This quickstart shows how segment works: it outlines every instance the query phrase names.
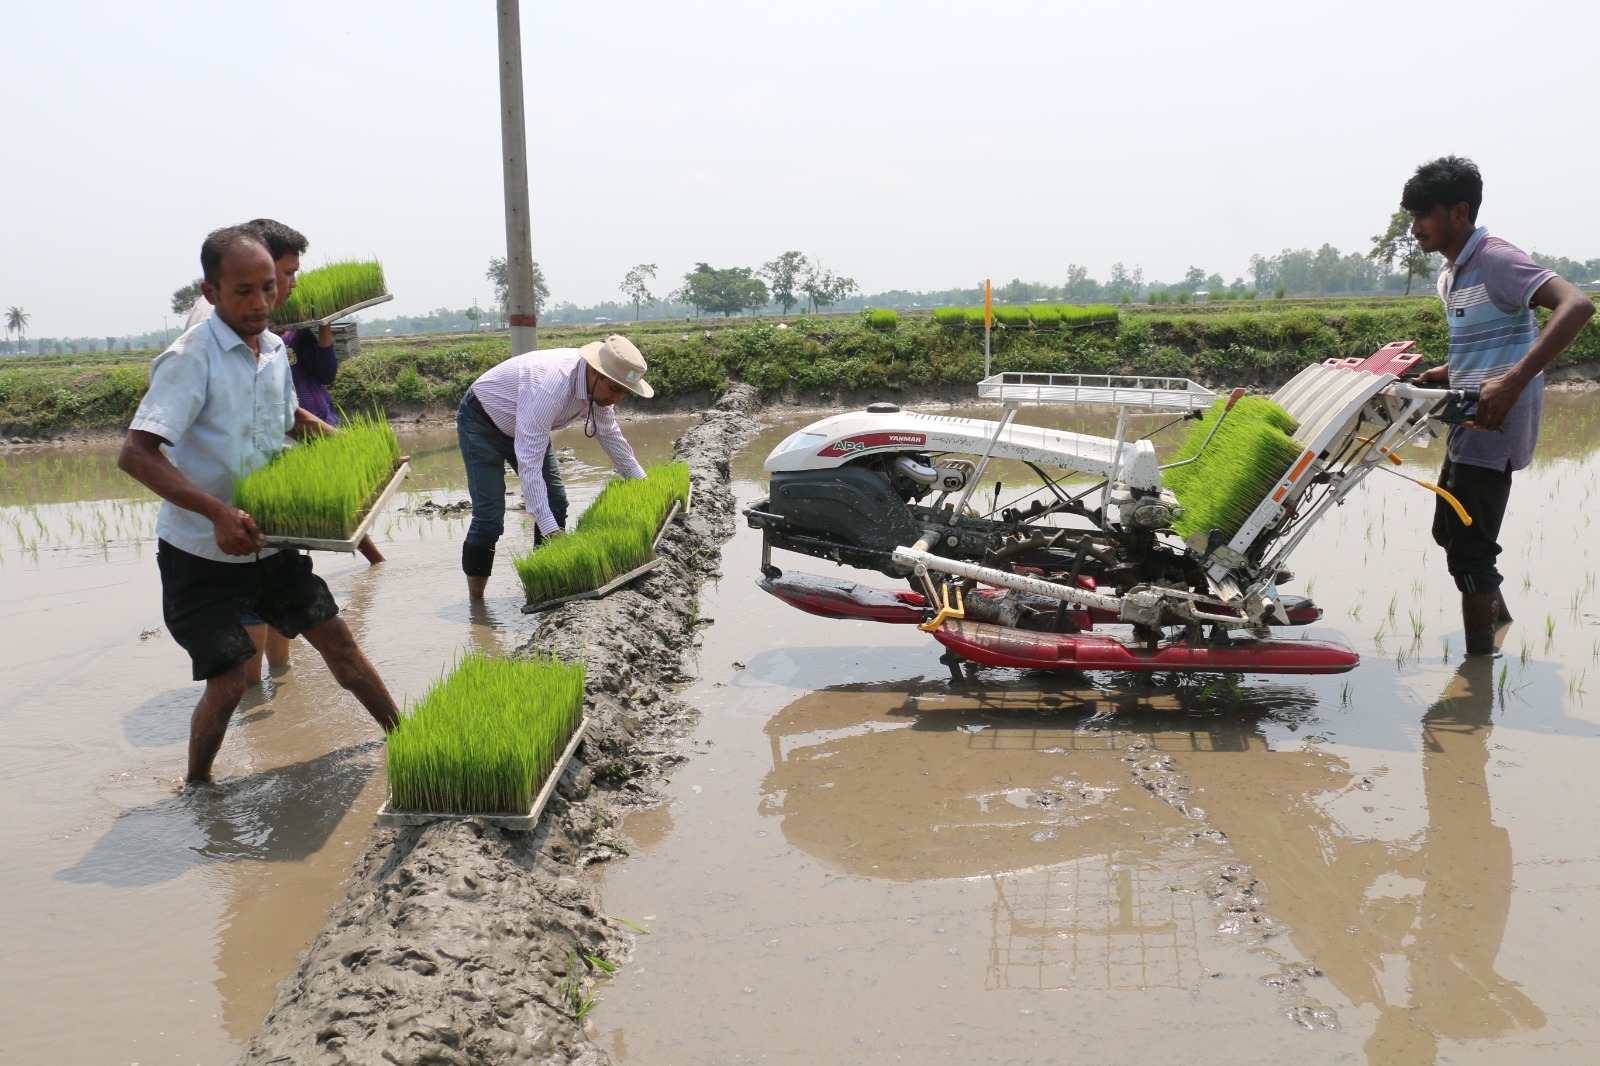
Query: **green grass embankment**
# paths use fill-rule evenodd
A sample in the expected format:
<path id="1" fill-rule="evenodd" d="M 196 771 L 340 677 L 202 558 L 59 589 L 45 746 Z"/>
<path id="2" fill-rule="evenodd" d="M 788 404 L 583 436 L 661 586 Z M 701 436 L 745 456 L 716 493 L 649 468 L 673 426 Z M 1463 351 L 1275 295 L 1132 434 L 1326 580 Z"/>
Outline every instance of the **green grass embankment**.
<path id="1" fill-rule="evenodd" d="M 1432 364 L 1444 358 L 1447 327 L 1436 297 L 1232 303 L 1171 308 L 1124 307 L 1119 322 L 1069 330 L 1023 328 L 994 330 L 992 371 L 1155 374 L 1192 377 L 1213 385 L 1273 385 L 1307 365 L 1330 357 L 1365 356 L 1391 340 L 1414 339 Z M 649 380 L 664 398 L 720 392 L 730 380 L 751 383 L 767 396 L 808 395 L 823 401 L 838 393 L 972 387 L 983 371 L 983 330 L 966 326 L 939 325 L 929 313 L 902 314 L 891 328 L 870 328 L 859 314 L 762 319 L 667 321 L 540 328 L 540 347 L 576 346 L 620 330 L 636 342 L 650 363 Z M 331 393 L 345 410 L 433 408 L 446 417 L 478 374 L 511 354 L 506 332 L 363 339 L 361 354 L 345 362 Z M 146 385 L 149 361 L 60 366 L 61 357 L 45 357 L 52 365 L 33 365 L 34 357 L 0 358 L 0 432 L 28 436 L 78 429 L 113 429 L 126 425 Z M 1558 361 L 1557 367 L 1600 363 L 1600 324 L 1597 317 Z"/>

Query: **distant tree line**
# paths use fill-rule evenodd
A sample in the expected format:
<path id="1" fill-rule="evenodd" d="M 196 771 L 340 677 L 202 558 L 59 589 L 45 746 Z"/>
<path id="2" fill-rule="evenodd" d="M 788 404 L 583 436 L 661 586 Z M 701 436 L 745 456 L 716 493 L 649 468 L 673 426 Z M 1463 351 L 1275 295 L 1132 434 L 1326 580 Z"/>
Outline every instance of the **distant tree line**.
<path id="1" fill-rule="evenodd" d="M 1375 235 L 1368 253 L 1342 252 L 1330 244 L 1249 257 L 1249 274 L 1227 278 L 1193 265 L 1176 281 L 1147 278 L 1141 266 L 1114 262 L 1104 282 L 1091 277 L 1086 267 L 1069 262 L 1059 283 L 1015 279 L 994 287 L 994 299 L 1001 303 L 1189 302 L 1204 292 L 1210 300 L 1268 296 L 1411 292 L 1437 274 L 1440 258 L 1422 253 L 1409 238 L 1409 219 L 1403 210 L 1390 217 L 1385 233 Z M 534 263 L 536 312 L 543 323 L 563 324 L 689 317 L 861 309 L 866 307 L 907 309 L 975 305 L 983 300 L 983 285 L 920 291 L 894 289 L 865 295 L 854 280 L 837 274 L 803 252 L 790 250 L 758 267 L 715 267 L 699 261 L 664 298 L 649 291 L 658 266 L 644 262 L 629 269 L 618 288 L 627 299 L 580 306 L 568 301 L 551 302 L 551 290 L 541 267 Z M 493 256 L 484 275 L 495 286 L 493 307 L 439 308 L 425 314 L 362 320 L 363 336 L 503 327 L 509 293 L 506 258 Z M 112 337 L 27 337 L 30 316 L 19 307 L 8 308 L 0 353 L 76 354 L 89 352 L 161 348 L 176 335 L 176 328 Z M 1578 260 L 1531 251 L 1532 257 L 1578 285 L 1600 284 L 1600 258 Z M 171 313 L 184 315 L 200 297 L 198 278 L 173 291 Z"/>

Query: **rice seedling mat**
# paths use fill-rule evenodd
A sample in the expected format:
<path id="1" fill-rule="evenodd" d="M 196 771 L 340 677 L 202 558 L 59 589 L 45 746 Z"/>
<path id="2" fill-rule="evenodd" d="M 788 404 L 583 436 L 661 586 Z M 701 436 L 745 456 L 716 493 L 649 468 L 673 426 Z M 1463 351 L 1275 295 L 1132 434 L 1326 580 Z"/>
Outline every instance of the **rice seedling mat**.
<path id="1" fill-rule="evenodd" d="M 282 324 L 273 323 L 273 329 L 282 331 L 328 325 L 339 319 L 369 307 L 393 300 L 393 294 L 386 293 L 359 302 L 318 319 Z"/>
<path id="2" fill-rule="evenodd" d="M 390 801 L 386 799 L 376 818 L 376 825 L 383 827 L 414 826 L 428 824 L 435 821 L 458 821 L 473 820 L 485 825 L 508 830 L 531 831 L 535 829 L 546 805 L 585 735 L 590 719 L 584 716 L 580 721 L 569 742 L 549 773 L 528 814 L 452 813 L 400 811 L 390 809 Z"/>
<path id="3" fill-rule="evenodd" d="M 281 535 L 263 534 L 262 547 L 287 548 L 344 552 L 355 552 L 378 515 L 396 491 L 401 483 L 409 474 L 409 462 L 402 462 L 386 485 L 378 495 L 350 538 L 342 539 L 328 539 Z"/>
<path id="4" fill-rule="evenodd" d="M 658 556 L 639 567 L 620 575 L 598 588 L 523 606 L 522 613 L 534 613 L 550 609 L 563 603 L 600 598 L 658 567 L 662 561 Z M 653 547 L 658 549 L 660 541 L 670 523 L 679 516 L 680 504 L 675 500 L 653 541 Z"/>

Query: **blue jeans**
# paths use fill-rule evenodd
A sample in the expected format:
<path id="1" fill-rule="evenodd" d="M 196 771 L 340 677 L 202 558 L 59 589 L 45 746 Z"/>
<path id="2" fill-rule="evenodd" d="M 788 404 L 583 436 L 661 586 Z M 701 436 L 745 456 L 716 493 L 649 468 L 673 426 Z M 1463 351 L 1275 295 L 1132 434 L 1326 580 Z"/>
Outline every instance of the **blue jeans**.
<path id="1" fill-rule="evenodd" d="M 463 458 L 472 510 L 472 517 L 465 539 L 468 544 L 492 550 L 504 531 L 505 467 L 508 463 L 514 472 L 518 469 L 514 439 L 495 426 L 469 390 L 458 409 L 457 421 L 458 441 Z M 568 502 L 552 444 L 545 454 L 542 473 L 552 514 L 559 528 L 565 528 Z"/>

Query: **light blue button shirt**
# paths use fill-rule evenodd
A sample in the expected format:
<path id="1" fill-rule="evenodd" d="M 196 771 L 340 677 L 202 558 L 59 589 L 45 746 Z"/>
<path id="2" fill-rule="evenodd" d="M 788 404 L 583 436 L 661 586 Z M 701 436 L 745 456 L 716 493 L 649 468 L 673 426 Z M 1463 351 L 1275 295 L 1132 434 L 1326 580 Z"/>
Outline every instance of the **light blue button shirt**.
<path id="1" fill-rule="evenodd" d="M 200 490 L 230 503 L 234 477 L 262 467 L 284 447 L 284 436 L 294 425 L 297 403 L 283 341 L 269 331 L 260 334 L 260 359 L 230 327 L 214 314 L 184 333 L 151 363 L 150 386 L 129 428 L 150 432 L 168 442 L 167 457 Z M 159 538 L 188 553 L 224 562 L 250 562 L 258 556 L 227 556 L 216 545 L 213 523 L 200 514 L 163 501 L 155 528 Z"/>

